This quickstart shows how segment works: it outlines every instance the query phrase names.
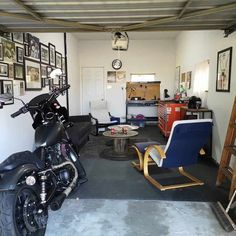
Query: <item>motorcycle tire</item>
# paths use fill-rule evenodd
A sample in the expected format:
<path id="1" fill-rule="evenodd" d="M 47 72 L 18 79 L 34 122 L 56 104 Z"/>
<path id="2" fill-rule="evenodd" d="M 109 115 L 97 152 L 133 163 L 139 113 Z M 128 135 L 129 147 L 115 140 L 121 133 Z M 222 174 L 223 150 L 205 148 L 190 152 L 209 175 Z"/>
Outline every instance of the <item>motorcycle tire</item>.
<path id="1" fill-rule="evenodd" d="M 37 206 L 40 202 L 37 192 L 32 188 L 27 186 L 23 186 L 13 191 L 0 191 L 0 235 L 3 236 L 45 236 L 46 227 L 39 229 L 33 213 L 37 210 Z M 42 212 L 46 225 L 47 223 L 48 213 L 47 209 Z"/>

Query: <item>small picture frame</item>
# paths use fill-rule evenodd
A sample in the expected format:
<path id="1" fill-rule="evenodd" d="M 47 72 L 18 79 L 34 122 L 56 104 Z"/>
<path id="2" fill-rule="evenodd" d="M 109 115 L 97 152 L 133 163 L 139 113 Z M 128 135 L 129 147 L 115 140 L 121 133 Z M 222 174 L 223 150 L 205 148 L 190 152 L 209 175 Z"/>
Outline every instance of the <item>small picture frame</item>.
<path id="1" fill-rule="evenodd" d="M 23 80 L 14 80 L 14 96 L 18 97 L 19 96 L 24 96 L 25 94 L 25 81 Z"/>
<path id="2" fill-rule="evenodd" d="M 9 73 L 9 65 L 6 63 L 0 62 L 0 77 L 8 77 Z"/>
<path id="3" fill-rule="evenodd" d="M 22 44 L 24 43 L 24 37 L 23 33 L 15 32 L 13 32 L 12 35 L 12 41 L 17 43 Z"/>
<path id="4" fill-rule="evenodd" d="M 9 95 L 10 99 L 8 100 L 0 101 L 3 102 L 3 105 L 9 105 L 14 103 L 14 97 L 13 99 L 14 94 L 13 89 L 13 81 L 11 80 L 0 80 L 0 87 L 2 87 L 1 92 L 0 90 L 0 95 L 2 94 Z"/>
<path id="5" fill-rule="evenodd" d="M 49 65 L 54 66 L 55 68 L 56 64 L 56 48 L 53 44 L 49 43 L 48 45 L 49 49 Z"/>
<path id="6" fill-rule="evenodd" d="M 24 49 L 21 47 L 16 47 L 16 56 L 17 62 L 22 63 L 23 63 L 24 57 Z"/>
<path id="7" fill-rule="evenodd" d="M 62 54 L 56 51 L 56 68 L 60 68 L 61 70 L 62 66 Z"/>
<path id="8" fill-rule="evenodd" d="M 47 66 L 47 78 L 50 78 L 50 75 L 53 70 L 53 67 L 49 66 Z"/>
<path id="9" fill-rule="evenodd" d="M 28 39 L 29 41 L 29 33 L 24 33 L 23 36 L 23 40 L 25 44 L 28 44 L 29 43 Z"/>
<path id="10" fill-rule="evenodd" d="M 29 45 L 28 44 L 24 44 L 24 55 L 27 57 L 29 57 Z"/>
<path id="11" fill-rule="evenodd" d="M 14 65 L 13 64 L 9 64 L 9 73 L 8 77 L 11 79 L 15 78 L 14 77 Z"/>
<path id="12" fill-rule="evenodd" d="M 42 80 L 46 78 L 47 78 L 47 65 L 41 64 L 41 76 Z"/>
<path id="13" fill-rule="evenodd" d="M 41 72 L 40 63 L 37 61 L 32 60 L 28 58 L 24 58 L 24 63 L 25 69 L 24 67 L 25 84 L 26 90 L 41 90 L 42 88 L 41 76 Z"/>
<path id="14" fill-rule="evenodd" d="M 36 37 L 30 34 L 28 34 L 29 50 L 29 57 L 30 57 L 34 60 L 35 60 L 39 61 L 40 59 L 40 53 L 39 38 Z"/>
<path id="15" fill-rule="evenodd" d="M 40 59 L 41 63 L 48 64 L 49 64 L 49 49 L 47 45 L 40 43 Z"/>
<path id="16" fill-rule="evenodd" d="M 22 64 L 14 63 L 14 79 L 19 80 L 23 80 L 24 78 L 24 66 Z"/>
<path id="17" fill-rule="evenodd" d="M 62 68 L 61 68 L 62 70 L 62 74 L 65 75 L 66 73 L 66 64 L 65 57 L 62 57 Z"/>
<path id="18" fill-rule="evenodd" d="M 232 51 L 232 47 L 228 47 L 230 48 L 227 48 L 218 52 L 217 55 L 217 70 L 216 87 L 216 91 L 219 92 L 230 92 L 230 88 L 231 72 Z"/>
<path id="19" fill-rule="evenodd" d="M 4 51 L 3 47 L 3 43 L 0 43 L 0 61 L 3 61 L 4 59 L 4 52 L 3 49 Z"/>
<path id="20" fill-rule="evenodd" d="M 2 38 L 3 48 L 4 59 L 5 63 L 6 61 L 11 63 L 15 61 L 16 60 L 16 56 L 15 43 L 9 40 L 3 39 Z"/>

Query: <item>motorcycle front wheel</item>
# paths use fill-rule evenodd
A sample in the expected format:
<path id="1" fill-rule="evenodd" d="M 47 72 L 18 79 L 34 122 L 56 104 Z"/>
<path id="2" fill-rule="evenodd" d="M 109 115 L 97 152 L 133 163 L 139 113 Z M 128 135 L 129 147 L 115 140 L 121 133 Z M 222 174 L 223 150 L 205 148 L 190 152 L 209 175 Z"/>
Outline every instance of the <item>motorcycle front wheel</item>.
<path id="1" fill-rule="evenodd" d="M 0 191 L 0 236 L 44 236 L 45 234 L 47 221 L 48 217 L 48 213 L 47 209 L 42 210 L 40 203 L 40 199 L 35 189 L 31 188 L 27 186 L 23 186 L 13 191 Z"/>

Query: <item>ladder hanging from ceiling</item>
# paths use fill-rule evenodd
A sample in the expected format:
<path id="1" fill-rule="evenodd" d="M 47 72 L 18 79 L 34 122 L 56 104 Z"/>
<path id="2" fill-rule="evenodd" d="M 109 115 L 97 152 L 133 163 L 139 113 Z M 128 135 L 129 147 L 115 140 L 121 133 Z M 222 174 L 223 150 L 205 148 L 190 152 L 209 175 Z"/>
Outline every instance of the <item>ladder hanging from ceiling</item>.
<path id="1" fill-rule="evenodd" d="M 216 184 L 217 186 L 221 185 L 225 178 L 227 178 L 232 181 L 231 182 L 229 197 L 230 199 L 236 187 L 236 147 L 235 143 L 236 135 L 236 96 L 235 98 L 231 114 L 230 120 L 228 126 L 227 132 L 223 149 L 221 157 L 221 160 L 218 172 Z M 230 162 L 232 157 L 234 157 L 234 166 L 232 169 L 230 166 Z"/>

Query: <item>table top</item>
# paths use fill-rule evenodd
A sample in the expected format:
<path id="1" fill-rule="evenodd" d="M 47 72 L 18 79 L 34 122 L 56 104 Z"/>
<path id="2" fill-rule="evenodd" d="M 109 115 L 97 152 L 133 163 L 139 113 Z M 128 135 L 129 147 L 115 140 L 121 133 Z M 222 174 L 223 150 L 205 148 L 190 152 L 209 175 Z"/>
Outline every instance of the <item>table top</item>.
<path id="1" fill-rule="evenodd" d="M 195 109 L 189 108 L 185 106 L 183 106 L 179 108 L 182 109 L 189 111 L 196 112 L 211 112 L 213 111 L 207 108 L 201 107 L 203 108 Z"/>
<path id="2" fill-rule="evenodd" d="M 113 134 L 112 135 L 111 130 L 109 130 L 104 132 L 103 131 L 103 135 L 107 137 L 116 138 L 127 138 L 132 137 L 138 135 L 138 132 L 136 131 L 128 130 L 126 134 L 123 133 L 118 131 Z"/>
<path id="3" fill-rule="evenodd" d="M 108 126 L 108 129 L 115 129 L 117 131 L 122 131 L 122 129 L 125 129 L 129 131 L 134 130 L 136 130 L 140 127 L 138 126 L 131 125 L 125 124 L 121 125 L 118 125 Z"/>

